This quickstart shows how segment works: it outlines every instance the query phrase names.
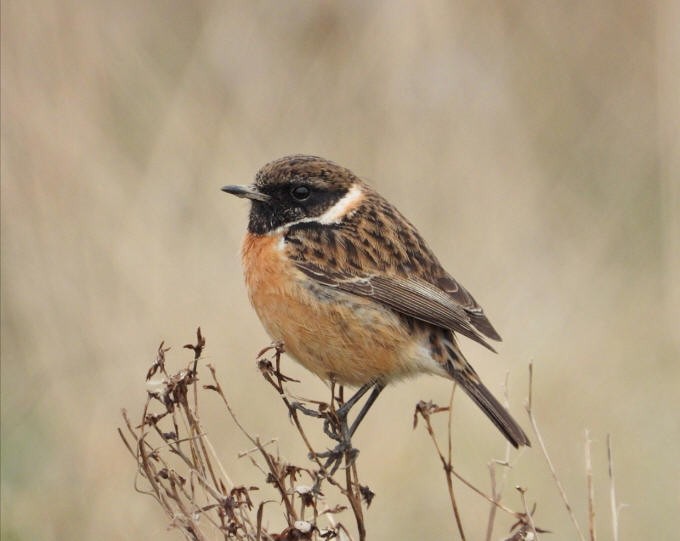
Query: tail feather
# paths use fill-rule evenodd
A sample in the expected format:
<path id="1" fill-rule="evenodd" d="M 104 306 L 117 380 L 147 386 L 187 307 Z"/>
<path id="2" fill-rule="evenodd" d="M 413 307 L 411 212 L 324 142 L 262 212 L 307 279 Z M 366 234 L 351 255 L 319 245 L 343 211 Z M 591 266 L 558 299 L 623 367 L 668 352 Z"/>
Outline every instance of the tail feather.
<path id="1" fill-rule="evenodd" d="M 481 382 L 475 372 L 459 352 L 449 351 L 456 359 L 447 363 L 447 370 L 453 379 L 462 386 L 467 395 L 474 401 L 513 446 L 517 449 L 520 445 L 531 446 L 530 441 L 523 430 L 510 414 Z M 459 368 L 462 364 L 463 369 Z"/>
<path id="2" fill-rule="evenodd" d="M 488 417 L 514 447 L 517 448 L 521 445 L 530 446 L 530 442 L 527 436 L 520 426 L 508 412 L 482 383 L 471 381 L 467 376 L 459 377 L 453 377 L 462 386 L 465 391 Z"/>

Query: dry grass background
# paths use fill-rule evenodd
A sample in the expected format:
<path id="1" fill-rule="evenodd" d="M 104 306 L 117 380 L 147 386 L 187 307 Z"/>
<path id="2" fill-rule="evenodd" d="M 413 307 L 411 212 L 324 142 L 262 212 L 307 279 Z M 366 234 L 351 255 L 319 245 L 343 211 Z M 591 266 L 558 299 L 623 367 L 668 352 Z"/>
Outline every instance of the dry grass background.
<path id="1" fill-rule="evenodd" d="M 629 504 L 621 516 L 622 539 L 672 538 L 678 509 L 680 262 L 678 5 L 673 2 L 445 2 L 425 2 L 2 2 L 2 539 L 179 539 L 165 532 L 165 519 L 152 501 L 132 492 L 133 466 L 116 435 L 120 406 L 137 407 L 144 398 L 143 376 L 162 338 L 179 348 L 200 324 L 208 338 L 207 357 L 217 367 L 232 404 L 251 433 L 279 437 L 284 454 L 304 452 L 254 365 L 255 353 L 269 342 L 246 300 L 237 253 L 245 224 L 247 205 L 219 192 L 220 185 L 247 182 L 264 162 L 291 152 L 314 153 L 333 159 L 367 178 L 416 223 L 449 270 L 476 294 L 505 340 L 497 357 L 468 342 L 465 349 L 492 389 L 499 393 L 506 370 L 511 370 L 511 408 L 528 429 L 522 406 L 526 393 L 528 360 L 535 360 L 535 410 L 578 516 L 586 518 L 583 429 L 591 429 L 600 536 L 608 538 L 605 435 L 613 434 L 620 500 Z M 387 390 L 358 433 L 363 480 L 378 494 L 366 518 L 370 539 L 450 539 L 454 530 L 439 464 L 424 434 L 411 431 L 412 408 L 420 398 L 446 403 L 451 387 L 442 379 L 422 378 Z M 457 466 L 483 486 L 489 458 L 503 455 L 504 442 L 467 400 L 457 400 Z M 549 539 L 573 539 L 573 532 L 537 451 L 526 451 L 510 480 L 528 487 L 527 499 L 538 501 L 538 524 L 555 532 Z M 220 433 L 221 411 L 216 403 L 211 437 L 233 477 L 247 483 L 253 467 L 235 456 L 248 445 L 234 433 Z M 461 506 L 469 521 L 485 519 L 488 508 L 462 496 Z M 289 362 L 286 370 L 326 397 L 324 387 Z"/>

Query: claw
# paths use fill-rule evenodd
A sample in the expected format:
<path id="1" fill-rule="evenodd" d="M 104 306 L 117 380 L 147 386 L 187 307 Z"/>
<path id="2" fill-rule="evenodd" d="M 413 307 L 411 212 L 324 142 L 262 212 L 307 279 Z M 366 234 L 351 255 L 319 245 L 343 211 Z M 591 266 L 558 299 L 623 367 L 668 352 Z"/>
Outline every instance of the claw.
<path id="1" fill-rule="evenodd" d="M 310 409 L 298 402 L 291 402 L 289 411 L 299 411 L 305 415 L 324 420 L 323 431 L 327 436 L 338 443 L 334 448 L 320 453 L 312 452 L 308 455 L 311 460 L 325 459 L 322 476 L 333 476 L 340 467 L 344 457 L 347 467 L 352 466 L 358 457 L 359 450 L 353 447 L 351 439 L 362 420 L 384 387 L 383 383 L 377 382 L 364 385 L 346 402 L 335 411 L 331 407 L 330 411 L 318 411 Z M 351 425 L 348 424 L 348 416 L 352 408 L 371 387 L 372 391 L 368 399 Z M 316 486 L 320 486 L 319 479 Z"/>
<path id="2" fill-rule="evenodd" d="M 338 431 L 336 426 L 332 426 L 331 420 L 325 419 L 323 426 L 323 430 L 326 435 L 330 438 L 338 442 L 342 442 L 342 430 Z"/>
<path id="3" fill-rule="evenodd" d="M 327 459 L 323 467 L 332 477 L 339 468 L 344 457 L 347 462 L 346 467 L 349 467 L 354 464 L 359 454 L 359 450 L 352 447 L 350 441 L 345 441 L 339 443 L 334 449 L 325 451 L 320 453 L 315 453 L 315 458 Z"/>

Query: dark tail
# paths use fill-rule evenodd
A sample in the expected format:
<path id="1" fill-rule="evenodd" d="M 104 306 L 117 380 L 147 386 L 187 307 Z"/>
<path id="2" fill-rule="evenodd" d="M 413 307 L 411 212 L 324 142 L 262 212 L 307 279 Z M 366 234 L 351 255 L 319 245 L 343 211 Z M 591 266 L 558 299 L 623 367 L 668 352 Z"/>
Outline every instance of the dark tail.
<path id="1" fill-rule="evenodd" d="M 461 385 L 466 393 L 481 409 L 514 447 L 518 449 L 519 445 L 530 446 L 530 442 L 526 434 L 505 408 L 501 405 L 481 381 L 470 365 L 463 359 L 448 363 L 447 370 L 454 380 Z M 455 366 L 463 362 L 464 369 L 459 369 Z M 455 351 L 450 352 L 455 355 Z"/>

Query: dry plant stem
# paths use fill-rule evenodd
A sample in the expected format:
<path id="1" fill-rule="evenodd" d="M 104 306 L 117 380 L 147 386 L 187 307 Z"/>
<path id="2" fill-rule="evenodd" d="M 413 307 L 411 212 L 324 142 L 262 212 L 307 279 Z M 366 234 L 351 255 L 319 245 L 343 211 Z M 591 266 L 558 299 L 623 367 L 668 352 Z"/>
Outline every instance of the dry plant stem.
<path id="1" fill-rule="evenodd" d="M 500 502 L 500 493 L 497 489 L 496 484 L 495 471 L 491 464 L 492 478 L 492 491 L 493 497 L 488 496 L 457 473 L 453 467 L 452 448 L 451 424 L 453 413 L 453 391 L 448 407 L 442 408 L 430 403 L 421 402 L 417 405 L 414 417 L 414 426 L 416 426 L 418 417 L 422 417 L 429 435 L 446 473 L 447 485 L 452 506 L 456 520 L 460 537 L 464 540 L 466 539 L 456 502 L 453 486 L 453 476 L 490 503 L 496 509 L 500 509 L 520 520 L 512 528 L 519 527 L 536 529 L 535 535 L 542 530 L 534 528 L 527 510 L 523 513 L 513 511 Z M 432 414 L 448 411 L 448 459 L 444 454 L 432 426 L 431 418 Z M 486 535 L 488 540 L 492 535 L 494 518 L 496 514 L 492 513 L 490 517 Z M 507 457 L 504 462 L 498 462 L 508 466 Z M 510 452 L 506 446 L 506 456 Z"/>
<path id="2" fill-rule="evenodd" d="M 554 481 L 573 524 L 581 541 L 586 541 L 580 526 L 569 503 L 564 489 L 549 455 L 532 410 L 532 396 L 533 374 L 533 363 L 529 363 L 529 393 L 526 408 L 532 428 L 541 449 L 543 455 L 547 463 Z"/>
<path id="3" fill-rule="evenodd" d="M 456 384 L 454 381 L 452 388 L 449 401 L 448 408 L 447 438 L 448 442 L 448 459 L 445 465 L 444 465 L 446 473 L 448 491 L 458 530 L 463 541 L 466 539 L 463 528 L 462 521 L 453 489 L 452 474 L 453 465 L 452 450 L 452 425 L 453 403 L 456 388 Z"/>
<path id="4" fill-rule="evenodd" d="M 277 379 L 275 382 L 269 374 L 265 374 L 265 378 L 276 390 L 284 403 L 288 409 L 289 414 L 306 447 L 309 452 L 309 456 L 314 460 L 320 471 L 325 476 L 324 478 L 343 492 L 345 488 L 337 482 L 332 476 L 328 475 L 324 466 L 320 460 L 310 442 L 299 418 L 297 409 L 293 405 L 288 398 L 288 394 L 283 386 L 284 380 L 281 374 L 280 368 L 281 364 L 281 351 L 275 347 L 275 352 L 276 368 L 274 372 Z M 331 387 L 332 398 L 331 408 L 334 412 L 335 394 L 335 386 L 333 383 Z M 261 356 L 270 347 L 260 352 Z"/>
<path id="5" fill-rule="evenodd" d="M 199 434 L 190 438 L 185 438 L 172 442 L 168 442 L 163 446 L 154 449 L 144 439 L 146 434 L 142 434 L 138 441 L 140 445 L 148 446 L 150 451 L 153 452 L 165 447 L 169 448 L 172 452 L 182 459 L 185 464 L 191 468 L 195 467 L 198 463 L 192 460 L 197 460 L 195 454 L 191 459 L 183 452 L 179 444 L 183 442 L 199 439 L 203 439 L 204 434 Z M 200 482 L 203 488 L 214 498 L 220 500 L 226 495 L 215 488 L 220 485 L 216 482 L 212 486 L 204 475 L 205 471 L 201 472 L 194 470 L 193 473 Z M 164 439 L 163 435 L 158 427 L 155 424 L 153 427 L 160 437 Z M 144 458 L 148 459 L 150 455 L 145 455 L 142 450 L 144 448 L 140 448 L 140 453 Z M 148 465 L 147 460 L 144 464 Z M 167 467 L 167 464 L 163 464 Z M 198 461 L 200 464 L 200 459 Z"/>
<path id="6" fill-rule="evenodd" d="M 325 433 L 332 438 L 347 431 L 344 415 L 335 413 L 345 404 L 342 388 L 333 387 L 330 402 L 321 402 L 303 399 L 299 405 L 286 389 L 291 380 L 280 372 L 281 345 L 266 349 L 259 355 L 259 366 L 265 378 L 277 391 L 306 447 L 315 466 L 306 468 L 283 462 L 271 445 L 275 440 L 264 443 L 249 434 L 237 417 L 219 382 L 214 367 L 207 365 L 213 381 L 201 387 L 218 393 L 233 423 L 252 445 L 252 449 L 240 454 L 252 462 L 267 478 L 266 482 L 274 487 L 280 499 L 253 504 L 249 494 L 258 487 L 235 486 L 226 474 L 215 450 L 202 427 L 198 412 L 200 391 L 196 369 L 205 342 L 199 331 L 197 345 L 188 347 L 194 351 L 193 366 L 170 375 L 165 369 L 165 350 L 161 344 L 157 359 L 147 375 L 160 371 L 164 378 L 149 389 L 141 424 L 134 428 L 124 410 L 125 425 L 118 431 L 126 447 L 135 460 L 138 470 L 135 480 L 135 490 L 154 497 L 169 518 L 171 526 L 181 530 L 186 539 L 197 541 L 219 538 L 252 541 L 315 540 L 335 535 L 351 541 L 352 537 L 344 525 L 334 520 L 336 514 L 349 508 L 355 518 L 358 541 L 366 541 L 367 535 L 362 505 L 369 505 L 373 495 L 369 488 L 360 484 L 355 449 L 341 448 L 343 468 L 336 471 L 336 462 L 330 469 L 326 460 L 316 454 L 305 432 L 298 410 L 323 420 Z M 501 509 L 519 519 L 514 528 L 516 537 L 533 529 L 535 535 L 543 530 L 536 529 L 523 499 L 525 513 L 514 512 L 500 502 L 504 484 L 495 471 L 500 461 L 490 465 L 492 498 L 488 496 L 457 473 L 453 466 L 453 416 L 454 384 L 447 407 L 440 408 L 433 404 L 420 403 L 416 411 L 423 419 L 445 472 L 450 501 L 460 538 L 466 540 L 453 483 L 455 478 L 492 504 L 486 538 L 491 539 L 497 510 Z M 264 516 L 266 504 L 271 502 L 284 511 L 288 527 L 279 535 L 268 533 Z M 444 411 L 448 414 L 447 447 L 437 439 L 431 421 L 431 414 Z M 347 500 L 343 504 L 330 507 L 320 489 L 325 480 Z M 294 524 L 300 520 L 305 520 L 315 526 L 309 534 L 302 534 Z M 317 521 L 328 519 L 331 530 L 316 529 Z M 297 480 L 308 475 L 311 482 L 311 490 Z M 262 353 L 275 349 L 275 356 L 262 357 Z M 206 528 L 216 530 L 217 536 L 209 534 Z M 158 410 L 156 400 L 164 407 Z"/>
<path id="7" fill-rule="evenodd" d="M 591 448 L 591 443 L 592 443 L 588 429 L 585 429 L 585 461 L 587 482 L 588 498 L 588 506 L 589 528 L 590 541 L 596 541 L 595 515 L 594 498 L 594 491 L 592 471 Z"/>
<path id="8" fill-rule="evenodd" d="M 495 522 L 497 515 L 497 510 L 501 507 L 500 503 L 502 498 L 503 490 L 507 481 L 507 472 L 512 468 L 509 458 L 511 451 L 509 442 L 506 445 L 506 454 L 505 459 L 501 461 L 495 460 L 489 463 L 489 470 L 491 487 L 492 501 L 489 511 L 489 516 L 487 522 L 487 530 L 485 538 L 486 541 L 491 541 Z M 500 465 L 504 467 L 501 482 L 499 487 L 496 478 L 496 466 Z"/>
<path id="9" fill-rule="evenodd" d="M 162 497 L 163 493 L 159 490 L 159 486 L 155 480 L 158 471 L 152 471 L 151 469 L 153 462 L 149 460 L 152 456 L 148 453 L 154 453 L 155 460 L 159 461 L 169 473 L 168 474 L 169 478 L 174 475 L 170 467 L 157 453 L 160 447 L 155 449 L 143 438 L 138 440 L 139 451 L 144 469 L 145 476 L 153 486 L 155 491 Z M 222 501 L 225 495 L 212 486 L 202 473 L 195 469 L 196 464 L 191 461 L 178 446 L 171 443 L 166 445 L 175 454 L 181 458 L 190 469 L 204 490 L 216 501 Z M 170 511 L 169 515 L 173 515 L 171 506 L 164 500 L 164 507 Z M 184 508 L 183 502 L 173 497 L 179 507 Z M 191 502 L 195 498 L 186 498 Z M 154 427 L 158 432 L 158 427 Z"/>
<path id="10" fill-rule="evenodd" d="M 119 428 L 119 433 L 130 453 L 136 460 L 140 453 L 139 448 L 140 443 L 136 433 L 133 428 L 128 416 L 126 410 L 122 410 L 123 417 L 129 432 L 136 443 L 135 446 L 136 450 L 133 449 Z M 152 496 L 165 508 L 165 502 L 161 499 L 157 484 L 156 484 L 155 479 L 150 481 L 153 491 L 144 491 L 138 488 L 135 481 L 135 490 L 139 493 Z M 141 467 L 138 461 L 138 469 Z"/>
<path id="11" fill-rule="evenodd" d="M 177 491 L 178 480 L 171 471 L 169 476 L 173 499 L 177 504 L 184 517 L 192 517 L 187 520 L 176 517 L 180 520 L 183 527 L 182 530 L 187 538 L 202 541 L 206 539 L 193 518 L 194 512 L 186 507 L 182 498 Z"/>
<path id="12" fill-rule="evenodd" d="M 294 507 L 293 503 L 290 498 L 286 497 L 288 491 L 287 490 L 280 476 L 278 469 L 272 460 L 272 456 L 266 451 L 259 441 L 259 439 L 256 439 L 256 444 L 261 454 L 265 460 L 270 470 L 274 475 L 274 480 L 277 488 L 283 499 L 286 509 L 288 522 L 294 521 L 299 519 Z"/>
<path id="13" fill-rule="evenodd" d="M 318 467 L 322 478 L 340 490 L 344 497 L 346 497 L 354 514 L 360 541 L 364 541 L 366 537 L 365 523 L 361 506 L 361 497 L 359 493 L 359 484 L 355 460 L 351 457 L 349 449 L 345 454 L 345 487 L 335 480 L 332 474 L 327 471 L 325 466 L 319 459 L 306 434 L 299 418 L 297 410 L 290 401 L 284 386 L 285 379 L 280 372 L 280 360 L 282 351 L 281 347 L 274 346 L 261 351 L 259 357 L 269 349 L 275 349 L 275 366 L 274 375 L 276 380 L 268 373 L 264 373 L 265 379 L 274 387 L 287 408 L 295 426 L 309 452 L 309 455 Z M 332 385 L 331 415 L 336 411 L 335 384 Z M 343 398 L 343 390 L 341 386 L 340 393 L 340 402 Z"/>
<path id="14" fill-rule="evenodd" d="M 447 460 L 442 452 L 431 423 L 430 415 L 429 413 L 425 413 L 421 409 L 421 414 L 423 417 L 427 431 L 435 447 L 436 451 L 444 469 L 450 500 L 456 521 L 457 527 L 462 539 L 465 540 L 465 537 L 453 490 L 452 479 L 452 474 L 458 476 L 455 472 L 450 461 Z M 476 488 L 464 481 L 469 487 L 476 491 Z M 445 409 L 439 408 L 434 411 L 442 411 Z"/>
<path id="15" fill-rule="evenodd" d="M 501 492 L 497 491 L 495 471 L 495 464 L 492 462 L 488 464 L 490 477 L 492 499 L 496 502 L 500 502 Z M 493 531 L 496 515 L 496 506 L 491 504 L 487 524 L 487 529 L 485 537 L 485 541 L 491 541 L 493 533 Z"/>
<path id="16" fill-rule="evenodd" d="M 342 493 L 346 496 L 345 490 L 332 476 L 328 475 L 322 463 L 319 459 L 308 438 L 301 423 L 296 409 L 291 403 L 286 394 L 281 381 L 276 384 L 269 378 L 267 378 L 270 383 L 275 386 L 282 400 L 287 407 L 291 418 L 298 432 L 302 438 L 309 453 L 309 455 L 319 468 L 325 479 L 335 486 L 340 489 Z"/>
<path id="17" fill-rule="evenodd" d="M 291 403 L 284 388 L 280 370 L 280 358 L 281 354 L 279 348 L 274 347 L 276 364 L 275 373 L 278 381 L 274 381 L 269 374 L 264 374 L 265 379 L 275 388 L 287 408 L 292 419 L 308 450 L 310 455 L 316 463 L 322 473 L 326 473 L 322 463 L 318 458 L 305 432 L 299 419 L 297 410 Z M 336 482 L 328 475 L 327 480 L 343 491 L 343 487 Z M 264 348 L 257 357 L 259 357 L 267 351 L 273 348 Z"/>
<path id="18" fill-rule="evenodd" d="M 158 501 L 169 516 L 173 517 L 173 521 L 181 526 L 181 531 L 188 539 L 201 541 L 205 539 L 195 520 L 201 510 L 197 509 L 192 511 L 187 508 L 177 490 L 177 486 L 181 484 L 165 461 L 160 458 L 145 440 L 143 435 L 137 442 L 140 461 L 144 476 L 150 483 L 154 492 L 150 494 Z M 160 463 L 168 474 L 168 478 L 170 482 L 170 489 L 157 483 L 156 479 L 160 472 L 153 466 L 150 452 L 154 454 L 154 459 Z M 174 502 L 182 514 L 176 513 L 170 501 Z M 221 499 L 221 495 L 215 491 L 216 497 Z M 130 447 L 126 441 L 126 446 Z"/>
<path id="19" fill-rule="evenodd" d="M 191 525 L 191 529 L 195 530 L 194 534 L 198 537 L 203 535 L 200 530 L 199 526 L 194 517 L 198 517 L 199 513 L 202 513 L 203 518 L 212 524 L 217 530 L 221 526 L 209 516 L 211 515 L 204 513 L 217 505 L 213 503 L 202 507 L 195 506 L 195 497 L 193 493 L 193 484 L 192 487 L 192 493 L 186 492 L 184 485 L 179 477 L 176 473 L 169 469 L 168 465 L 164 463 L 168 473 L 168 479 L 170 480 L 172 491 L 172 498 L 177 504 L 181 511 L 183 516 L 192 517 L 190 521 L 182 520 L 179 516 L 177 519 L 182 521 L 183 524 Z M 194 509 L 190 510 L 184 503 L 184 500 L 194 503 Z M 224 499 L 215 490 L 213 498 L 218 501 Z"/>
<path id="20" fill-rule="evenodd" d="M 238 420 L 217 378 L 216 372 L 210 367 L 213 384 L 202 386 L 219 394 L 231 418 L 254 448 L 245 454 L 265 476 L 281 498 L 273 503 L 284 509 L 288 526 L 280 535 L 271 535 L 263 524 L 266 500 L 253 506 L 249 493 L 259 487 L 235 486 L 226 474 L 215 450 L 201 426 L 198 410 L 197 362 L 204 344 L 199 332 L 197 346 L 189 346 L 194 352 L 193 366 L 170 375 L 165 369 L 165 350 L 161 344 L 156 361 L 147 374 L 147 380 L 159 370 L 163 377 L 148 389 L 141 424 L 133 428 L 127 413 L 123 411 L 124 425 L 117 430 L 138 469 L 135 484 L 136 491 L 153 496 L 170 520 L 170 527 L 180 529 L 185 539 L 196 541 L 219 538 L 251 541 L 315 540 L 341 534 L 345 540 L 353 538 L 342 524 L 335 522 L 334 515 L 347 508 L 341 504 L 330 508 L 321 492 L 303 492 L 297 478 L 308 475 L 315 487 L 320 476 L 347 497 L 356 515 L 361 539 L 365 540 L 366 534 L 361 506 L 368 490 L 359 484 L 356 463 L 345 454 L 346 488 L 331 476 L 325 478 L 322 464 L 316 459 L 318 470 L 307 469 L 283 462 L 269 447 L 271 441 L 264 444 L 249 434 Z M 308 534 L 302 534 L 294 523 L 303 518 L 315 527 Z M 331 530 L 316 530 L 316 522 L 323 518 L 331 524 Z M 282 389 L 285 376 L 270 371 L 272 380 Z M 298 420 L 299 432 L 307 439 Z M 217 535 L 209 534 L 207 528 L 214 529 Z M 156 408 L 157 402 L 162 405 L 160 411 Z"/>
<path id="21" fill-rule="evenodd" d="M 183 395 L 183 406 L 182 410 L 184 423 L 192 437 L 188 439 L 189 446 L 191 451 L 194 456 L 194 463 L 200 464 L 203 470 L 201 473 L 204 477 L 206 467 L 214 487 L 220 486 L 216 475 L 212 467 L 212 462 L 209 457 L 205 444 L 204 434 L 197 416 L 194 415 L 188 403 L 187 396 Z M 194 377 L 194 387 L 197 381 Z M 201 458 L 197 458 L 200 453 Z M 226 496 L 226 493 L 221 496 Z"/>
<path id="22" fill-rule="evenodd" d="M 489 468 L 492 496 L 494 502 L 498 503 L 501 501 L 503 490 L 506 484 L 508 471 L 512 468 L 510 463 L 511 449 L 510 442 L 506 442 L 505 449 L 505 455 L 504 460 L 500 461 L 494 460 L 489 463 Z M 497 512 L 497 507 L 495 504 L 490 506 L 489 515 L 487 523 L 486 541 L 491 541 Z M 504 402 L 504 406 L 507 408 L 509 404 L 509 372 L 506 373 L 503 390 Z M 496 482 L 496 466 L 500 464 L 504 466 L 501 485 L 499 487 Z"/>
<path id="23" fill-rule="evenodd" d="M 122 415 L 131 437 L 135 442 L 135 448 L 138 446 L 138 441 L 137 436 L 131 424 L 127 411 L 123 408 Z M 123 432 L 119 427 L 118 432 L 133 458 L 137 460 L 138 455 L 136 450 L 134 450 L 123 433 Z M 137 478 L 136 478 L 134 487 L 136 492 L 142 494 L 151 496 L 163 505 L 156 493 L 142 490 L 137 486 Z M 137 462 L 138 468 L 138 475 L 140 466 L 138 460 Z"/>
<path id="24" fill-rule="evenodd" d="M 258 438 L 253 438 L 245 429 L 238 420 L 227 399 L 217 378 L 215 368 L 209 364 L 208 367 L 211 373 L 213 380 L 213 385 L 211 388 L 217 392 L 225 405 L 230 416 L 239 429 L 246 437 L 258 450 L 265 461 L 272 475 L 273 480 L 277 489 L 281 495 L 286 509 L 288 523 L 299 519 L 291 499 L 287 495 L 288 491 L 284 485 L 277 467 L 273 462 L 271 456 L 264 448 Z"/>
<path id="25" fill-rule="evenodd" d="M 365 522 L 361 505 L 360 486 L 356 466 L 356 462 L 349 453 L 345 453 L 345 487 L 341 484 L 326 470 L 324 465 L 316 454 L 303 427 L 297 410 L 288 397 L 284 384 L 288 379 L 280 372 L 280 361 L 282 349 L 279 345 L 267 348 L 260 352 L 258 359 L 267 351 L 274 349 L 274 369 L 262 369 L 265 378 L 275 389 L 285 405 L 293 422 L 318 470 L 319 477 L 318 482 L 324 480 L 339 490 L 349 503 L 354 515 L 360 540 L 364 541 L 366 537 Z M 214 384 L 211 388 L 217 391 L 225 405 L 230 415 L 239 428 L 261 453 L 275 478 L 279 478 L 269 454 L 264 451 L 263 447 L 259 441 L 251 437 L 238 421 L 225 396 L 218 381 L 213 367 L 209 365 Z M 290 519 L 297 520 L 303 516 L 290 505 L 286 496 L 286 487 L 277 480 L 277 487 L 283 498 Z M 346 532 L 348 540 L 352 538 L 341 523 L 336 526 Z M 335 392 L 331 404 L 331 412 L 335 411 Z M 318 517 L 318 510 L 314 507 L 314 517 Z"/>
<path id="26" fill-rule="evenodd" d="M 470 489 L 488 502 L 495 506 L 499 509 L 515 517 L 516 517 L 520 514 L 499 502 L 495 501 L 494 499 L 483 492 L 462 476 L 451 466 L 450 473 Z M 434 434 L 434 431 L 426 413 L 423 417 L 425 421 L 427 431 L 433 441 L 436 450 L 442 463 L 445 465 L 446 461 L 441 451 L 438 442 Z"/>
<path id="27" fill-rule="evenodd" d="M 217 464 L 224 479 L 227 481 L 229 490 L 233 489 L 236 486 L 224 469 L 223 465 L 219 459 L 215 449 L 210 440 L 206 438 L 204 443 L 207 445 L 214 460 L 217 461 Z"/>
<path id="28" fill-rule="evenodd" d="M 193 442 L 196 442 L 200 448 L 203 459 L 198 462 L 206 466 L 214 486 L 219 486 L 218 479 L 214 472 L 210 458 L 207 450 L 203 431 L 197 416 L 193 415 L 187 403 L 185 406 L 184 410 L 189 418 L 188 426 L 191 427 L 191 432 L 195 439 L 193 441 L 191 445 L 192 452 L 197 452 Z M 197 385 L 195 381 L 193 385 Z"/>
<path id="29" fill-rule="evenodd" d="M 612 535 L 613 541 L 619 541 L 619 521 L 618 516 L 619 508 L 617 503 L 615 485 L 614 466 L 611 436 L 607 434 L 608 473 L 610 485 L 610 501 L 612 521 Z"/>
<path id="30" fill-rule="evenodd" d="M 168 375 L 164 365 L 165 361 L 164 354 L 169 349 L 159 348 L 157 361 L 147 375 L 147 381 L 157 369 L 164 375 L 169 386 L 165 398 L 167 411 L 159 416 L 149 416 L 150 397 L 146 400 L 138 439 L 141 459 L 145 469 L 144 476 L 148 477 L 151 455 L 144 455 L 145 438 L 148 433 L 146 429 L 147 424 L 153 428 L 165 444 L 155 449 L 149 447 L 156 460 L 161 460 L 157 453 L 164 446 L 181 458 L 188 467 L 192 481 L 191 486 L 191 494 L 185 493 L 180 483 L 180 488 L 189 502 L 196 506 L 198 496 L 194 491 L 193 479 L 198 480 L 207 504 L 213 505 L 211 498 L 219 502 L 225 501 L 229 491 L 217 477 L 212 467 L 212 462 L 206 448 L 206 439 L 201 427 L 197 412 L 196 366 L 205 344 L 199 328 L 197 332 L 197 345 L 184 346 L 194 351 L 194 369 L 185 370 L 172 377 Z M 178 494 L 176 487 L 178 478 L 174 477 L 173 470 L 165 464 L 166 478 L 170 483 L 172 490 L 169 496 L 183 514 L 186 510 L 186 506 Z M 174 430 L 173 436 L 163 434 L 157 423 L 170 412 Z M 189 407 L 188 388 L 193 382 L 195 409 Z M 178 438 L 180 424 L 189 436 L 185 438 Z M 152 486 L 157 492 L 159 485 L 154 479 L 148 479 Z M 196 529 L 193 524 L 188 523 L 187 528 L 194 536 Z M 181 518 L 169 511 L 175 522 L 184 523 Z M 219 528 L 209 516 L 205 515 L 209 521 Z M 188 446 L 189 457 L 182 449 Z M 198 507 L 194 512 L 202 512 L 203 508 Z M 211 482 L 206 479 L 209 475 Z"/>
<path id="31" fill-rule="evenodd" d="M 517 486 L 517 490 L 519 491 L 522 503 L 524 510 L 524 516 L 528 522 L 534 536 L 534 541 L 539 541 L 538 532 L 534 523 L 531 511 L 528 508 L 526 501 L 525 494 L 526 490 Z"/>
<path id="32" fill-rule="evenodd" d="M 255 531 L 242 505 L 243 493 L 236 493 L 236 499 L 227 497 L 230 492 L 215 475 L 207 463 L 211 462 L 205 448 L 198 442 L 206 442 L 206 436 L 201 431 L 197 414 L 190 411 L 187 395 L 188 386 L 195 378 L 195 372 L 182 371 L 170 378 L 161 366 L 166 382 L 166 392 L 159 395 L 149 395 L 143 409 L 142 424 L 134 430 L 125 411 L 123 416 L 130 435 L 136 442 L 134 449 L 120 429 L 119 433 L 139 467 L 139 475 L 149 483 L 152 495 L 171 519 L 171 525 L 181 530 L 187 539 L 198 540 L 207 539 L 200 527 L 199 519 L 210 524 L 218 531 L 227 532 L 227 528 L 236 527 L 230 534 L 238 539 L 253 539 L 248 532 Z M 179 457 L 189 470 L 188 480 L 180 477 L 164 459 L 160 452 L 164 449 Z M 149 408 L 152 396 L 165 404 L 167 411 L 159 415 L 150 415 Z M 174 428 L 174 432 L 162 433 L 158 422 L 167 416 Z M 153 432 L 164 444 L 154 447 L 147 440 Z M 181 439 L 178 425 L 182 425 L 189 436 Z M 210 510 L 216 510 L 219 521 L 214 520 Z M 201 505 L 197 502 L 205 496 L 206 505 Z M 202 489 L 202 495 L 196 492 L 196 485 Z M 213 484 L 206 476 L 212 477 Z"/>
<path id="33" fill-rule="evenodd" d="M 346 486 L 348 490 L 347 497 L 349 501 L 356 519 L 359 537 L 360 541 L 365 541 L 366 537 L 366 531 L 362 508 L 361 507 L 361 497 L 359 493 L 359 485 L 356 462 L 347 452 L 345 455 L 345 466 Z"/>
<path id="34" fill-rule="evenodd" d="M 198 414 L 198 389 L 197 366 L 206 343 L 199 326 L 197 330 L 197 341 L 196 345 L 188 344 L 183 347 L 186 349 L 191 349 L 194 353 L 194 358 L 193 367 L 191 370 L 191 378 L 194 400 L 194 405 L 193 409 L 189 406 L 187 393 L 185 393 L 181 396 L 182 408 L 180 408 L 184 422 L 193 438 L 189 441 L 190 449 L 194 455 L 202 454 L 202 459 L 195 460 L 195 463 L 200 464 L 203 468 L 207 467 L 211 479 L 215 488 L 220 486 L 218 479 L 213 470 L 212 465 L 205 443 L 206 438 L 204 437 Z M 200 449 L 195 448 L 197 443 Z M 204 470 L 201 474 L 206 475 Z"/>

